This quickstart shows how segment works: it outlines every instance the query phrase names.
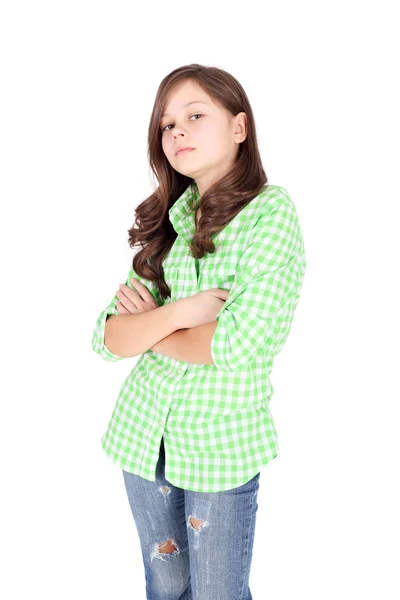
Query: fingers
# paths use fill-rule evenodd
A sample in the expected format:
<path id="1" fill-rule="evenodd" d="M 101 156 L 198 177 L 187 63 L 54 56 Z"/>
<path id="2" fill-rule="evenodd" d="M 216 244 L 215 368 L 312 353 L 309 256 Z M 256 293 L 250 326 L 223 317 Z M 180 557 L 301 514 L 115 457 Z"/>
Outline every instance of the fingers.
<path id="1" fill-rule="evenodd" d="M 138 307 L 142 301 L 142 300 L 136 291 L 131 290 L 129 287 L 124 284 L 120 284 L 120 289 L 116 292 L 116 296 L 117 296 L 119 300 L 119 304 L 125 308 L 127 312 L 132 313 L 137 311 Z"/>
<path id="2" fill-rule="evenodd" d="M 137 307 L 121 292 L 117 292 L 117 295 L 119 299 L 119 301 L 116 305 L 117 310 L 120 312 L 125 313 L 125 312 L 131 314 L 137 310 Z M 123 308 L 122 309 L 121 311 L 119 307 Z"/>
<path id="3" fill-rule="evenodd" d="M 121 302 L 117 302 L 116 304 L 116 308 L 120 314 L 130 314 L 128 310 L 123 306 Z"/>
<path id="4" fill-rule="evenodd" d="M 154 299 L 152 295 L 148 290 L 146 286 L 142 284 L 139 280 L 132 278 L 130 281 L 132 285 L 135 290 L 141 297 L 145 302 L 150 302 Z"/>
<path id="5" fill-rule="evenodd" d="M 230 290 L 224 290 L 220 288 L 212 288 L 212 289 L 208 291 L 210 292 L 215 296 L 226 300 L 230 292 Z"/>
<path id="6" fill-rule="evenodd" d="M 136 279 L 132 278 L 130 281 L 132 285 L 133 289 L 125 284 L 120 284 L 119 289 L 116 294 L 120 302 L 119 303 L 125 308 L 127 312 L 132 314 L 138 312 L 142 312 L 153 309 L 158 307 L 158 306 L 153 296 L 149 291 L 146 286 Z"/>

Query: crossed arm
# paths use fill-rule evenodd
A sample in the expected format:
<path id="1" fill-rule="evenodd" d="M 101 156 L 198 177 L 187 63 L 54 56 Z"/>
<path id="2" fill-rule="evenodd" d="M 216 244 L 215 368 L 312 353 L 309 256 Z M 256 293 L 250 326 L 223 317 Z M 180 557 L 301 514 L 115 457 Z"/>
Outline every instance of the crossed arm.
<path id="1" fill-rule="evenodd" d="M 193 364 L 214 364 L 212 358 L 210 349 L 211 341 L 217 326 L 217 320 L 192 328 L 180 329 L 156 343 L 151 350 L 167 356 L 174 359 Z"/>

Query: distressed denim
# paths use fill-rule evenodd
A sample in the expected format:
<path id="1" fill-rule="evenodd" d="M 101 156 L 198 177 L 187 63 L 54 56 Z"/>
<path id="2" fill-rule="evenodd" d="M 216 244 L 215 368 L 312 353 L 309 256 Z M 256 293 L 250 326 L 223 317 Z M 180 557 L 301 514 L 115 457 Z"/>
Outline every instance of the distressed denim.
<path id="1" fill-rule="evenodd" d="M 249 584 L 249 579 L 254 540 L 260 472 L 246 483 L 233 489 L 217 492 L 198 492 L 176 487 L 165 479 L 165 450 L 162 438 L 156 470 L 156 481 L 152 482 L 122 469 L 128 499 L 139 537 L 144 564 L 147 600 L 252 600 Z"/>

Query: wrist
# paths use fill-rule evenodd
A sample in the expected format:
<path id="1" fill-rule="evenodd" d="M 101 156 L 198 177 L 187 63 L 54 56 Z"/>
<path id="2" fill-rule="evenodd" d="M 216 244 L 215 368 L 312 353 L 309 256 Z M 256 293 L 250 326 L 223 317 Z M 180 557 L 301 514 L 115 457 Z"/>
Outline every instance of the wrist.
<path id="1" fill-rule="evenodd" d="M 182 309 L 182 304 L 180 300 L 178 300 L 171 302 L 165 306 L 168 308 L 169 318 L 175 331 L 184 328 L 182 321 L 183 314 Z"/>

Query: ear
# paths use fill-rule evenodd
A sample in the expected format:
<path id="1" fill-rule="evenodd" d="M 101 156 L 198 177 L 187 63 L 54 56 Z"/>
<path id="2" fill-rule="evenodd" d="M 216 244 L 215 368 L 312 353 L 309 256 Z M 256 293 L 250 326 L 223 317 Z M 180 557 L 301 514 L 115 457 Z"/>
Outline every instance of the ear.
<path id="1" fill-rule="evenodd" d="M 235 116 L 234 123 L 234 136 L 235 142 L 239 143 L 243 142 L 246 138 L 247 134 L 247 116 L 245 112 L 240 112 Z"/>

